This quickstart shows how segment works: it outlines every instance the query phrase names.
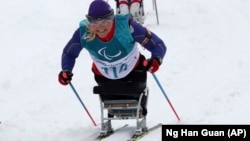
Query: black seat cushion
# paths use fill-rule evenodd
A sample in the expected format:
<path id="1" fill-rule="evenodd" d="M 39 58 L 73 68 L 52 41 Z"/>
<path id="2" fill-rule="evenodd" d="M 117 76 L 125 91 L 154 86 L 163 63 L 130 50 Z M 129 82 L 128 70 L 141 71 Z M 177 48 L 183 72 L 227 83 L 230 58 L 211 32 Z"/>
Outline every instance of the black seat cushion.
<path id="1" fill-rule="evenodd" d="M 112 81 L 108 82 L 102 83 L 97 86 L 96 85 L 93 89 L 93 93 L 95 94 L 99 94 L 103 99 L 114 99 L 112 100 L 119 99 L 138 99 L 141 93 L 143 93 L 146 87 L 146 82 L 134 82 L 128 81 L 130 82 L 124 81 L 115 81 L 113 82 Z"/>

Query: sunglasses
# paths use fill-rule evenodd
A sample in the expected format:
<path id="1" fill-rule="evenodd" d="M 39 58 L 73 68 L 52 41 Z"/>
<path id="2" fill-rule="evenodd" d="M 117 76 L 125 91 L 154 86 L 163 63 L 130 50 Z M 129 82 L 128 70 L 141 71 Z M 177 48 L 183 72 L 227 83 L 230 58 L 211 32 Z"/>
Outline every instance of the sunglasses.
<path id="1" fill-rule="evenodd" d="M 86 17 L 90 23 L 90 24 L 94 24 L 100 21 L 109 21 L 114 19 L 114 11 L 112 8 L 111 12 L 103 16 L 99 17 L 94 17 L 87 15 L 86 16 Z"/>

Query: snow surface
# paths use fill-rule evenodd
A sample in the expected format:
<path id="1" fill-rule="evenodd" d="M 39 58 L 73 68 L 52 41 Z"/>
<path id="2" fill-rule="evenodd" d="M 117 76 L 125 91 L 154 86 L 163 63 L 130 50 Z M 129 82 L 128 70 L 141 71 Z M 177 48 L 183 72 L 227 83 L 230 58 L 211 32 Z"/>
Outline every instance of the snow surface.
<path id="1" fill-rule="evenodd" d="M 147 14 L 145 25 L 164 40 L 168 48 L 168 52 L 160 69 L 156 74 L 173 106 L 182 120 L 178 121 L 155 81 L 149 73 L 148 84 L 150 91 L 148 122 L 148 127 L 160 122 L 167 124 L 250 124 L 249 104 L 250 98 L 250 63 L 249 58 L 250 48 L 250 0 L 157 0 L 160 25 L 157 25 L 154 9 L 150 0 L 145 0 L 144 3 Z M 73 84 L 98 126 L 94 126 L 69 86 L 61 86 L 56 79 L 60 68 L 60 64 L 62 49 L 78 26 L 79 21 L 84 18 L 91 0 L 27 0 L 21 1 L 15 0 L 1 2 L 0 11 L 0 41 L 1 45 L 0 60 L 1 67 L 0 72 L 0 122 L 0 141 L 81 141 L 100 129 L 100 112 L 98 95 L 92 95 L 92 88 L 95 84 L 91 70 L 91 60 L 86 50 L 82 51 L 74 69 Z M 129 121 L 125 120 L 112 123 L 114 128 L 129 122 L 131 126 L 104 141 L 110 141 L 125 140 L 129 135 L 135 124 L 135 120 Z M 161 130 L 159 129 L 145 137 L 141 141 L 161 141 Z M 114 1 L 109 0 L 110 4 L 115 7 Z M 147 51 L 141 50 L 147 55 Z"/>

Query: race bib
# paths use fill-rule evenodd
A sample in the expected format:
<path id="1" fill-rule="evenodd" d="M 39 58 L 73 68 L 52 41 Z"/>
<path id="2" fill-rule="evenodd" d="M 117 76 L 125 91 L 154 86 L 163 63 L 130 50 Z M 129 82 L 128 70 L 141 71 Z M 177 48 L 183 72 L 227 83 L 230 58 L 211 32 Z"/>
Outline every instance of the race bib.
<path id="1" fill-rule="evenodd" d="M 131 52 L 125 57 L 118 60 L 114 62 L 109 62 L 100 60 L 93 58 L 92 58 L 96 66 L 102 75 L 110 79 L 118 79 L 122 78 L 126 76 L 132 71 L 136 64 L 139 58 L 139 51 L 137 46 L 135 46 Z"/>

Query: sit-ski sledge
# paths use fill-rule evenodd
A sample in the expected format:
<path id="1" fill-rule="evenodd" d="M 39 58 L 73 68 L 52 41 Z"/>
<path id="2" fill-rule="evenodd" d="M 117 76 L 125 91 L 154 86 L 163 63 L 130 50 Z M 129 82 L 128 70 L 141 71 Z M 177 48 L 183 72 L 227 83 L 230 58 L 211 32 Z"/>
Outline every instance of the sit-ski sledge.
<path id="1" fill-rule="evenodd" d="M 101 117 L 101 127 L 100 136 L 107 136 L 113 132 L 112 126 L 111 125 L 111 121 L 114 120 L 132 120 L 132 119 L 136 120 L 136 128 L 134 132 L 135 135 L 139 135 L 147 131 L 146 120 L 146 116 L 145 116 L 147 112 L 146 105 L 147 107 L 147 99 L 149 91 L 148 87 L 146 86 L 146 82 L 130 82 L 120 81 L 117 81 L 113 82 L 106 82 L 98 85 L 93 88 L 93 93 L 95 94 L 99 94 L 100 101 Z"/>

